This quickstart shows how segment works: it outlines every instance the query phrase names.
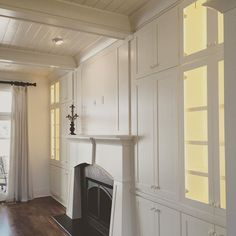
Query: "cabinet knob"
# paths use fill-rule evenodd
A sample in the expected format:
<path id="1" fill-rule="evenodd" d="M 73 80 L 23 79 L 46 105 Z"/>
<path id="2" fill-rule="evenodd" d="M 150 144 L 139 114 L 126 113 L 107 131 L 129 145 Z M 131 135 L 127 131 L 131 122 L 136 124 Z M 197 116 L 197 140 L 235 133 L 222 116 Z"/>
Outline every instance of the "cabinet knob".
<path id="1" fill-rule="evenodd" d="M 159 209 L 155 209 L 156 214 L 157 213 L 160 213 L 160 210 Z"/>
<path id="2" fill-rule="evenodd" d="M 159 67 L 160 64 L 158 63 L 155 64 L 150 66 L 151 69 L 155 69 L 155 68 Z"/>
<path id="3" fill-rule="evenodd" d="M 208 233 L 209 236 L 215 236 L 215 231 L 214 230 L 210 230 Z"/>

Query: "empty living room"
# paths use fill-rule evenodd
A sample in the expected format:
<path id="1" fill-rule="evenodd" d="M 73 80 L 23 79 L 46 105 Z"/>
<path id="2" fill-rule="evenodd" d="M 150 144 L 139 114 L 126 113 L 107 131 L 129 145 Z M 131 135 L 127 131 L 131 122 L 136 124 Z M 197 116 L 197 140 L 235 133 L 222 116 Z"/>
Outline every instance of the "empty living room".
<path id="1" fill-rule="evenodd" d="M 236 72 L 236 0 L 230 0 L 0 0 L 0 236 L 236 236 Z"/>

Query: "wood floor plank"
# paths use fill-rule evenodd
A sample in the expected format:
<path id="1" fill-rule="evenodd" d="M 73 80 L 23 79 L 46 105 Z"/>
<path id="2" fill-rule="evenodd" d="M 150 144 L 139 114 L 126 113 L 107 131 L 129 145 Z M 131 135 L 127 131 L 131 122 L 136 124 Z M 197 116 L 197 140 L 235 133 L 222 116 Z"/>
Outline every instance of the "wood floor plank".
<path id="1" fill-rule="evenodd" d="M 0 205 L 0 235 L 9 236 L 64 236 L 66 235 L 58 225 L 54 221 L 51 217 L 57 215 L 64 214 L 65 210 L 63 206 L 50 197 L 46 197 L 33 200 L 27 203 L 11 204 L 4 204 Z"/>

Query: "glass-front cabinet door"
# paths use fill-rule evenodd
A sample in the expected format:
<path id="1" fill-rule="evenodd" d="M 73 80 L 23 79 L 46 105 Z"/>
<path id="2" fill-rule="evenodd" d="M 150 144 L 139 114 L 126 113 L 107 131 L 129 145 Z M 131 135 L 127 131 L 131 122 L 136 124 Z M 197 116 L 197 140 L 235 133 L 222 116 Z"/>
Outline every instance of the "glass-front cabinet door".
<path id="1" fill-rule="evenodd" d="M 203 56 L 217 49 L 224 41 L 224 19 L 223 14 L 219 13 L 213 9 L 207 8 L 202 5 L 207 1 L 205 0 L 185 0 L 181 5 L 182 32 L 182 36 L 181 43 L 182 41 L 181 49 L 182 53 L 181 54 L 183 60 L 192 59 L 199 56 Z"/>
<path id="2" fill-rule="evenodd" d="M 200 205 L 204 207 L 208 206 L 209 209 L 226 209 L 225 190 L 225 169 L 224 126 L 224 62 L 212 56 L 203 62 L 195 62 L 189 65 L 183 66 L 182 75 L 182 79 L 183 97 L 182 101 L 183 119 L 183 144 L 182 151 L 184 158 L 184 183 L 185 187 L 183 190 L 184 199 L 189 203 L 195 205 Z"/>
<path id="3" fill-rule="evenodd" d="M 201 202 L 207 204 L 209 203 L 209 171 L 208 164 L 209 160 L 208 155 L 208 115 L 207 82 L 207 66 L 205 65 L 184 72 L 184 140 L 185 170 L 185 196 L 186 198 Z"/>

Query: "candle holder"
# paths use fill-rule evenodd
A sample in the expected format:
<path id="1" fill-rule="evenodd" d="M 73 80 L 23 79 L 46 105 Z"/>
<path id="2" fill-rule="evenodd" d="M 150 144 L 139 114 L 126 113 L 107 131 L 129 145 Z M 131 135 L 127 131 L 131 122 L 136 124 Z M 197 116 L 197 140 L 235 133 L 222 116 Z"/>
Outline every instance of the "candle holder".
<path id="1" fill-rule="evenodd" d="M 70 135 L 76 135 L 75 132 L 75 126 L 74 121 L 79 117 L 78 114 L 74 114 L 75 105 L 74 107 L 73 103 L 70 107 L 71 109 L 71 115 L 68 115 L 65 117 L 69 119 L 71 123 L 70 124 Z"/>

